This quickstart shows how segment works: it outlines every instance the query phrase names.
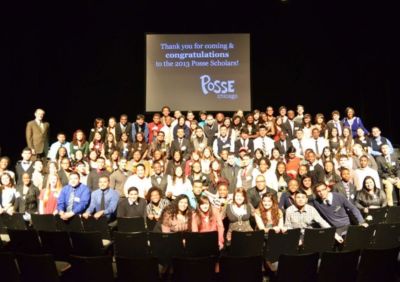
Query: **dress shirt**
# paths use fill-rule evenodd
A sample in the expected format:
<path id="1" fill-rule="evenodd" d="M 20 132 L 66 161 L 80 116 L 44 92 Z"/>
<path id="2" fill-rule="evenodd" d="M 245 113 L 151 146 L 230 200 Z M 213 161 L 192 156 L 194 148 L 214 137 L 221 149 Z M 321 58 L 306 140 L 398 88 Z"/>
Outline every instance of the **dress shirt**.
<path id="1" fill-rule="evenodd" d="M 318 223 L 322 228 L 329 228 L 330 226 L 320 215 L 316 209 L 310 205 L 306 204 L 301 211 L 294 204 L 286 209 L 285 218 L 285 226 L 291 229 L 302 228 L 300 229 L 309 228 L 313 228 L 314 223 Z"/>
<path id="2" fill-rule="evenodd" d="M 79 185 L 75 187 L 75 188 L 69 185 L 66 185 L 61 191 L 58 200 L 57 207 L 58 211 L 62 211 L 67 212 L 68 202 L 71 194 L 74 188 L 74 195 L 72 208 L 72 212 L 74 212 L 74 214 L 80 214 L 84 212 L 88 206 L 90 201 L 90 189 L 85 185 L 81 183 L 79 183 Z"/>
<path id="3" fill-rule="evenodd" d="M 119 196 L 118 192 L 110 188 L 107 188 L 104 192 L 104 205 L 105 203 L 104 215 L 109 218 L 115 214 L 117 207 L 118 202 L 119 200 Z M 98 189 L 94 191 L 93 191 L 91 195 L 91 198 L 89 208 L 85 211 L 87 212 L 91 214 L 92 214 L 101 210 L 101 202 L 103 191 L 104 190 Z"/>

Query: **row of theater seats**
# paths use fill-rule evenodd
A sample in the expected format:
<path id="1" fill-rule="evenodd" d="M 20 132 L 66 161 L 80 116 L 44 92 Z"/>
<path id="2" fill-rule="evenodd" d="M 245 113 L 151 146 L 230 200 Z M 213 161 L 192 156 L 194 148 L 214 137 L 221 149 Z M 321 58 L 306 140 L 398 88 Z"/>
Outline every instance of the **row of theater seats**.
<path id="1" fill-rule="evenodd" d="M 366 279 L 379 277 L 385 281 L 394 281 L 398 250 L 400 243 L 400 224 L 396 223 L 376 224 L 366 228 L 359 226 L 350 226 L 344 245 L 335 245 L 333 237 L 335 229 L 307 229 L 304 234 L 303 245 L 299 248 L 300 229 L 293 229 L 284 234 L 278 234 L 271 232 L 265 235 L 263 231 L 247 232 L 233 232 L 230 247 L 220 253 L 218 249 L 218 236 L 216 232 L 202 233 L 173 233 L 165 234 L 145 231 L 137 232 L 122 232 L 137 225 L 138 219 L 126 219 L 119 222 L 117 230 L 107 239 L 101 230 L 92 230 L 101 226 L 100 221 L 92 222 L 75 218 L 66 226 L 41 224 L 47 228 L 41 229 L 38 219 L 48 223 L 50 218 L 45 216 L 32 217 L 34 229 L 21 224 L 19 229 L 8 228 L 3 222 L 10 223 L 20 216 L 16 215 L 11 218 L 1 215 L 3 226 L 9 237 L 9 242 L 2 246 L 2 259 L 6 261 L 0 264 L 0 273 L 12 273 L 13 265 L 18 262 L 19 269 L 15 274 L 24 281 L 57 281 L 31 274 L 36 270 L 44 267 L 33 267 L 34 263 L 23 263 L 30 260 L 47 263 L 47 267 L 57 268 L 62 272 L 47 271 L 40 274 L 57 273 L 57 277 L 73 281 L 77 281 L 84 276 L 87 281 L 112 281 L 115 271 L 110 267 L 115 259 L 119 281 L 155 281 L 159 278 L 158 265 L 174 266 L 174 281 L 209 281 L 214 278 L 220 281 L 243 281 L 238 278 L 248 281 L 262 281 L 261 265 L 263 258 L 270 262 L 279 261 L 278 276 L 283 281 L 314 281 L 319 277 L 332 276 L 335 280 L 319 280 L 323 281 L 356 281 L 354 277 L 359 277 L 358 281 L 375 281 Z M 215 275 L 215 263 L 219 262 L 219 275 Z M 323 259 L 318 270 L 315 263 L 319 258 Z M 73 226 L 81 229 L 74 231 L 66 231 Z M 375 273 L 369 273 L 379 265 L 381 265 Z M 285 265 L 293 270 L 285 272 Z M 291 280 L 287 280 L 284 275 L 289 275 Z M 3 281 L 18 281 L 10 278 Z M 95 277 L 103 271 L 109 272 Z M 57 218 L 53 217 L 53 222 L 57 223 Z M 343 277 L 342 273 L 352 273 Z M 362 249 L 360 263 L 358 263 L 360 255 Z M 136 220 L 135 224 L 128 223 Z M 204 280 L 205 275 L 210 279 Z M 191 274 L 190 268 L 193 276 L 188 280 Z"/>

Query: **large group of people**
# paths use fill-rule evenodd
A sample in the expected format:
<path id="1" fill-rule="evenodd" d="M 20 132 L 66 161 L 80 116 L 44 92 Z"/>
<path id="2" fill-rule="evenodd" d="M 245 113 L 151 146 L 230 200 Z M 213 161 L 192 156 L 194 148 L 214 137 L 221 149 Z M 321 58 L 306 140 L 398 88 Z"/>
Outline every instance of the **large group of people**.
<path id="1" fill-rule="evenodd" d="M 95 218 L 106 217 L 111 224 L 119 217 L 142 217 L 155 222 L 155 230 L 162 232 L 188 231 L 195 232 L 218 231 L 220 248 L 230 241 L 232 232 L 257 230 L 283 232 L 291 228 L 335 227 L 337 231 L 335 237 L 339 243 L 349 224 L 367 225 L 365 219 L 371 209 L 399 204 L 400 167 L 391 142 L 382 135 L 378 126 L 368 130 L 352 108 L 348 107 L 342 120 L 338 111 L 333 111 L 329 121 L 320 112 L 313 118 L 298 104 L 296 111 L 281 106 L 275 116 L 273 107 L 267 107 L 266 111 L 255 110 L 245 115 L 240 109 L 230 117 L 220 113 L 200 112 L 197 118 L 190 110 L 185 116 L 179 111 L 171 112 L 168 106 L 163 107 L 160 113 L 154 113 L 150 122 L 140 113 L 132 124 L 124 113 L 120 118 L 110 117 L 107 122 L 97 117 L 88 135 L 81 128 L 75 131 L 70 142 L 62 131 L 57 134 L 57 141 L 49 145 L 49 123 L 44 121 L 45 111 L 39 108 L 35 112 L 35 119 L 27 123 L 26 130 L 27 147 L 23 149 L 14 169 L 10 169 L 10 158 L 0 156 L 0 213 L 23 213 L 29 221 L 29 213 L 58 214 L 65 221 L 76 215 Z"/>

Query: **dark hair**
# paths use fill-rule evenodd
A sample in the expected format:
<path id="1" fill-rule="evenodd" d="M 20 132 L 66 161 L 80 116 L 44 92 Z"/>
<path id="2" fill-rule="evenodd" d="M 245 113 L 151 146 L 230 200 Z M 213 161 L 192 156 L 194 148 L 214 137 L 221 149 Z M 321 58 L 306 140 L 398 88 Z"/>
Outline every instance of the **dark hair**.
<path id="1" fill-rule="evenodd" d="M 242 194 L 244 198 L 243 205 L 246 205 L 248 202 L 247 197 L 247 193 L 245 188 L 239 187 L 235 189 L 233 195 L 233 203 L 235 203 L 236 205 L 235 198 L 236 194 L 240 193 Z"/>
<path id="2" fill-rule="evenodd" d="M 200 228 L 199 228 L 200 230 L 202 226 L 202 222 L 200 216 L 203 212 L 200 207 L 201 204 L 207 203 L 209 204 L 209 208 L 208 212 L 209 216 L 209 221 L 212 222 L 216 219 L 215 218 L 213 212 L 211 203 L 208 197 L 203 195 L 198 199 L 198 203 L 195 216 L 196 220 L 196 224 L 197 222 Z"/>
<path id="3" fill-rule="evenodd" d="M 172 201 L 170 205 L 166 206 L 163 211 L 161 217 L 161 224 L 164 224 L 164 221 L 168 218 L 175 219 L 179 213 L 179 209 L 178 206 L 179 202 L 183 199 L 186 199 L 188 203 L 188 207 L 185 212 L 185 217 L 187 217 L 188 223 L 188 231 L 191 231 L 192 223 L 192 210 L 190 206 L 190 202 L 188 197 L 186 196 L 188 195 L 181 194 L 176 197 L 175 200 Z"/>
<path id="4" fill-rule="evenodd" d="M 154 192 L 158 192 L 160 196 L 160 201 L 163 196 L 163 193 L 161 189 L 157 187 L 153 187 L 155 186 L 151 187 L 148 191 L 146 195 L 146 199 L 147 203 L 150 203 L 151 201 L 151 194 Z"/>
<path id="5" fill-rule="evenodd" d="M 137 187 L 131 186 L 133 187 L 128 188 L 127 193 L 128 194 L 132 191 L 137 191 L 135 192 L 139 193 L 139 191 Z"/>

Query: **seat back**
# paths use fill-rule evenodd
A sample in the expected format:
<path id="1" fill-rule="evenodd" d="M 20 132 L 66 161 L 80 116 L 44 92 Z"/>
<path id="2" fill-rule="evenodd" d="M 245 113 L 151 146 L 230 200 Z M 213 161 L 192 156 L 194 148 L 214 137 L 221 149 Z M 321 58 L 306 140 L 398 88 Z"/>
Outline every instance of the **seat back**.
<path id="1" fill-rule="evenodd" d="M 343 244 L 343 250 L 347 251 L 358 250 L 369 248 L 374 234 L 375 230 L 374 226 L 369 226 L 367 227 L 350 225 L 348 228 L 345 240 Z"/>
<path id="2" fill-rule="evenodd" d="M 286 255 L 284 254 L 279 257 L 279 262 L 277 275 L 278 281 L 283 282 L 287 282 L 291 281 L 296 282 L 311 282 L 316 281 L 317 277 L 317 272 L 319 256 L 318 252 L 308 254 Z"/>
<path id="3" fill-rule="evenodd" d="M 291 229 L 284 233 L 275 233 L 275 231 L 271 230 L 268 233 L 268 237 L 266 242 L 266 246 L 264 256 L 267 261 L 273 262 L 278 261 L 280 255 L 285 254 L 294 254 L 298 253 L 298 248 L 300 236 L 300 229 Z"/>
<path id="4" fill-rule="evenodd" d="M 390 224 L 399 223 L 400 223 L 400 206 L 391 206 L 393 207 L 389 207 L 387 212 L 386 223 Z"/>
<path id="5" fill-rule="evenodd" d="M 217 230 L 212 232 L 187 232 L 183 234 L 185 241 L 185 256 L 190 257 L 199 257 L 218 256 L 219 252 L 218 238 L 218 234 Z"/>
<path id="6" fill-rule="evenodd" d="M 70 236 L 72 245 L 72 254 L 80 256 L 100 256 L 104 255 L 104 250 L 102 241 L 102 237 L 100 232 L 70 232 Z"/>
<path id="7" fill-rule="evenodd" d="M 262 269 L 262 263 L 263 261 L 261 256 L 253 257 L 234 257 L 222 256 L 220 259 L 220 273 L 221 281 L 238 282 L 246 281 L 247 282 L 260 282 L 263 280 Z"/>
<path id="8" fill-rule="evenodd" d="M 306 228 L 304 232 L 304 236 L 303 243 L 301 248 L 301 252 L 304 253 L 322 252 L 327 251 L 332 251 L 333 249 L 335 238 L 334 240 L 335 232 L 335 228 L 318 228 L 310 229 Z"/>
<path id="9" fill-rule="evenodd" d="M 209 281 L 211 282 L 216 280 L 215 268 L 216 264 L 216 257 L 195 257 L 197 258 L 189 257 L 183 258 L 173 258 L 173 281 L 180 282 L 184 282 L 188 281 L 195 282 L 200 282 Z"/>
<path id="10" fill-rule="evenodd" d="M 114 275 L 112 265 L 112 256 L 97 256 L 89 257 L 75 256 L 71 256 L 71 262 L 72 266 L 71 273 L 72 277 L 71 281 L 78 282 L 96 281 L 103 282 L 114 282 Z"/>
<path id="11" fill-rule="evenodd" d="M 36 230 L 20 230 L 8 229 L 8 231 L 10 239 L 10 249 L 14 252 L 24 253 L 31 254 L 38 254 L 42 253 L 42 247 L 37 233 Z"/>
<path id="12" fill-rule="evenodd" d="M 158 267 L 158 263 L 157 259 L 153 257 L 131 258 L 127 258 L 116 256 L 116 262 L 118 277 L 118 281 L 127 282 L 140 282 L 144 281 L 153 282 L 159 282 L 160 280 Z"/>
<path id="13" fill-rule="evenodd" d="M 386 249 L 398 247 L 400 246 L 400 224 L 377 224 L 375 227 L 375 234 L 372 241 L 371 246 L 371 248 L 376 249 Z"/>
<path id="14" fill-rule="evenodd" d="M 69 261 L 69 257 L 72 252 L 72 248 L 71 241 L 69 234 L 65 231 L 39 231 L 39 236 L 42 244 L 43 252 L 52 254 L 55 260 L 64 261 Z"/>
<path id="15" fill-rule="evenodd" d="M 71 232 L 84 232 L 81 220 L 81 217 L 78 215 L 76 215 L 71 218 L 67 220 L 65 220 L 61 219 L 59 215 L 56 215 L 55 217 L 57 226 L 57 230 Z"/>
<path id="16" fill-rule="evenodd" d="M 56 267 L 55 262 L 52 255 L 48 254 L 33 255 L 23 254 L 17 254 L 17 260 L 18 264 L 21 274 L 22 281 L 31 282 L 41 281 L 42 282 L 55 282 L 60 280 L 57 271 Z"/>
<path id="17" fill-rule="evenodd" d="M 182 233 L 162 233 L 150 232 L 149 234 L 150 244 L 152 256 L 156 257 L 160 264 L 166 265 L 171 263 L 172 257 L 181 257 L 184 255 L 183 238 Z"/>
<path id="18" fill-rule="evenodd" d="M 399 252 L 399 248 L 381 249 L 366 249 L 361 252 L 361 257 L 359 265 L 357 280 L 355 280 L 359 282 L 386 281 L 396 281 L 397 260 Z"/>
<path id="19" fill-rule="evenodd" d="M 264 230 L 258 231 L 243 232 L 235 231 L 232 232 L 232 238 L 229 253 L 230 256 L 238 256 L 249 257 L 262 256 L 264 247 Z"/>
<path id="20" fill-rule="evenodd" d="M 104 216 L 101 217 L 97 219 L 93 218 L 95 217 L 90 217 L 86 219 L 82 217 L 82 222 L 83 228 L 85 232 L 99 232 L 102 234 L 102 238 L 105 239 L 109 240 L 112 238 L 111 237 L 108 224 L 108 219 Z"/>
<path id="21" fill-rule="evenodd" d="M 20 280 L 20 276 L 18 268 L 16 263 L 15 256 L 11 253 L 4 252 L 0 252 L 0 269 L 1 277 L 2 281 L 13 282 L 19 282 Z"/>
<path id="22" fill-rule="evenodd" d="M 338 281 L 349 282 L 355 281 L 357 277 L 357 269 L 360 253 L 359 249 L 354 251 L 334 252 L 326 252 L 322 253 L 321 259 L 321 263 L 319 268 L 318 279 L 319 282 L 334 282 Z"/>
<path id="23" fill-rule="evenodd" d="M 124 232 L 114 232 L 114 245 L 115 255 L 120 257 L 131 258 L 142 258 L 150 256 L 150 248 L 148 240 L 147 232 L 130 233 Z"/>
<path id="24" fill-rule="evenodd" d="M 32 224 L 35 230 L 40 231 L 56 231 L 57 229 L 57 225 L 56 218 L 51 214 L 42 215 L 40 214 L 31 214 L 31 216 Z"/>
<path id="25" fill-rule="evenodd" d="M 369 211 L 367 215 L 367 222 L 370 224 L 375 224 L 384 223 L 386 220 L 387 212 L 387 208 L 385 207 L 383 208 L 373 209 L 369 209 Z"/>
<path id="26" fill-rule="evenodd" d="M 121 218 L 117 218 L 117 224 L 119 233 L 120 232 L 143 232 L 147 231 L 144 217 L 137 217 L 127 218 L 119 217 Z"/>
<path id="27" fill-rule="evenodd" d="M 4 213 L 0 215 L 1 216 L 3 225 L 7 227 L 7 229 L 20 230 L 27 230 L 27 225 L 24 219 L 23 218 L 23 214 L 19 213 L 15 213 L 11 215 L 7 214 L 8 213 Z"/>

